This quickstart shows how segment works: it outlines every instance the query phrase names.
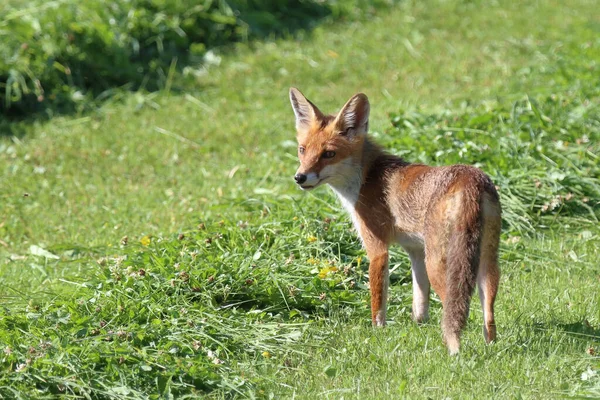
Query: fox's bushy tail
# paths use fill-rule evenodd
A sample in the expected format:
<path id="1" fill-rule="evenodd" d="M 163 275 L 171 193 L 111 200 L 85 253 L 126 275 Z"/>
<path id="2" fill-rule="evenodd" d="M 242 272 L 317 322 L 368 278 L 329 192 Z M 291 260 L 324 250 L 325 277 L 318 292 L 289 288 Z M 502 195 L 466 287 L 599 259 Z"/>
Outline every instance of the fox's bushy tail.
<path id="1" fill-rule="evenodd" d="M 472 198 L 464 198 L 461 205 L 459 216 L 451 228 L 449 234 L 447 252 L 446 290 L 443 307 L 442 328 L 445 342 L 451 354 L 457 353 L 460 346 L 460 333 L 466 324 L 469 313 L 470 301 L 476 284 L 476 280 L 479 264 L 483 222 L 480 210 L 481 204 L 479 197 L 476 193 L 472 193 Z"/>

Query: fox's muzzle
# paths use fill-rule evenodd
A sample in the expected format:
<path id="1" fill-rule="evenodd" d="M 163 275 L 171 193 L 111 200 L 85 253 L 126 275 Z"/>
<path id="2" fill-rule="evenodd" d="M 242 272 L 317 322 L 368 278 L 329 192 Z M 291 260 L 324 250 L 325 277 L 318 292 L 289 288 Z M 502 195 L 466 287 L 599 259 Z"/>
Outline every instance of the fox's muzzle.
<path id="1" fill-rule="evenodd" d="M 294 180 L 295 180 L 297 184 L 302 184 L 307 180 L 307 176 L 304 174 L 297 174 L 294 176 Z"/>
<path id="2" fill-rule="evenodd" d="M 294 177 L 295 182 L 303 189 L 311 189 L 318 185 L 321 181 L 318 174 L 314 172 L 305 173 L 297 172 Z"/>

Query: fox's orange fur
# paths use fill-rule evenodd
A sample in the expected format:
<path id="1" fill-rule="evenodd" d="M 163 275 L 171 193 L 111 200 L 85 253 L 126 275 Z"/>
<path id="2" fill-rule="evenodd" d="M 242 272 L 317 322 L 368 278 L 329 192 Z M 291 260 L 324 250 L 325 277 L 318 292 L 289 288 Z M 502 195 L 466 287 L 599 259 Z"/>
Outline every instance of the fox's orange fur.
<path id="1" fill-rule="evenodd" d="M 499 284 L 498 249 L 501 221 L 501 209 L 497 192 L 491 180 L 479 169 L 463 165 L 436 167 L 409 163 L 384 151 L 368 138 L 369 101 L 363 93 L 353 96 L 336 116 L 325 115 L 296 89 L 291 88 L 290 99 L 295 114 L 300 164 L 295 179 L 303 189 L 311 189 L 326 182 L 335 191 L 350 214 L 370 260 L 369 273 L 373 325 L 385 326 L 388 279 L 388 248 L 396 242 L 408 252 L 412 266 L 413 292 L 413 319 L 420 323 L 428 318 L 429 292 L 431 286 L 441 299 L 443 307 L 442 327 L 444 340 L 450 352 L 457 353 L 460 346 L 460 333 L 466 322 L 473 289 L 478 285 L 484 316 L 484 335 L 487 343 L 495 339 L 494 303 Z"/>

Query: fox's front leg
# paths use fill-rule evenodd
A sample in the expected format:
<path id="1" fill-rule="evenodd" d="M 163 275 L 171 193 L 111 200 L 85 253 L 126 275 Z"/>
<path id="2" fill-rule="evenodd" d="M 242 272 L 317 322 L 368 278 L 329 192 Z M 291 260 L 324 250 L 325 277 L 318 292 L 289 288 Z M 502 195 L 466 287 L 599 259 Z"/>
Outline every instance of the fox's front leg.
<path id="1" fill-rule="evenodd" d="M 367 246 L 367 254 L 370 260 L 369 271 L 369 280 L 371 299 L 372 322 L 374 326 L 385 326 L 386 322 L 386 310 L 389 280 L 388 257 L 388 250 L 386 245 L 383 249 L 381 246 Z"/>

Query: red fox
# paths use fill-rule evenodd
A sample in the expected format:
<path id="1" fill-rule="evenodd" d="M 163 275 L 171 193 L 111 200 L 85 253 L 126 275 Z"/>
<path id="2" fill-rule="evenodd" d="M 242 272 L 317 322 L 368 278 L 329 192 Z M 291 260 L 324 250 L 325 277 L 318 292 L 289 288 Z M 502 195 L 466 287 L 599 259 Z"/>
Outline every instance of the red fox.
<path id="1" fill-rule="evenodd" d="M 487 344 L 495 339 L 494 303 L 499 283 L 498 251 L 501 226 L 501 208 L 497 191 L 490 178 L 477 168 L 463 165 L 436 167 L 409 163 L 384 151 L 368 137 L 370 104 L 366 95 L 359 93 L 350 98 L 337 115 L 325 115 L 297 89 L 290 88 L 290 100 L 295 114 L 300 166 L 293 178 L 303 190 L 309 190 L 326 183 L 333 189 L 350 215 L 370 260 L 369 273 L 372 320 L 373 326 L 384 326 L 386 322 L 386 304 L 389 281 L 388 254 L 390 245 L 398 243 L 406 250 L 411 261 L 413 289 L 412 317 L 418 323 L 428 319 L 430 286 L 439 295 L 443 305 L 442 328 L 443 338 L 450 354 L 458 353 L 460 346 L 460 334 L 466 323 L 472 294 L 477 283 L 483 311 L 484 323 L 483 333 Z"/>

